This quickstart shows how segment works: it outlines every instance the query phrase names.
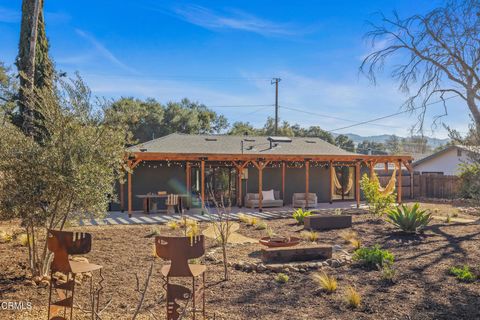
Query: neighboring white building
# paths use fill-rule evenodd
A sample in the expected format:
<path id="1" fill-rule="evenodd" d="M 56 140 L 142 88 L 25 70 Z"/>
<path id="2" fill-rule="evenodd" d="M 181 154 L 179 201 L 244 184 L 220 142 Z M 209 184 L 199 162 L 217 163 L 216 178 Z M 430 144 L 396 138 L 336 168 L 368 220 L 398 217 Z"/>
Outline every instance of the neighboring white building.
<path id="1" fill-rule="evenodd" d="M 423 174 L 430 173 L 435 173 L 447 175 L 455 175 L 459 173 L 459 165 L 463 163 L 467 163 L 471 162 L 471 157 L 472 153 L 480 154 L 480 147 L 475 148 L 458 145 L 447 147 L 444 149 L 417 160 L 413 162 L 413 166 L 414 170 Z"/>

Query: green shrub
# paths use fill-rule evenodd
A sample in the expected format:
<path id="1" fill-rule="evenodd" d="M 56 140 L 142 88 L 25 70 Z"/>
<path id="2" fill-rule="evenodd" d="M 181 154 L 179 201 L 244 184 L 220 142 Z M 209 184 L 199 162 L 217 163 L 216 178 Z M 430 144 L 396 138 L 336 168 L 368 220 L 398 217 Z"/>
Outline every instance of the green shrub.
<path id="1" fill-rule="evenodd" d="M 312 212 L 307 210 L 304 211 L 302 208 L 297 208 L 299 209 L 295 210 L 292 217 L 296 220 L 298 224 L 303 224 L 304 220 L 305 217 L 313 215 L 312 214 Z"/>
<path id="2" fill-rule="evenodd" d="M 455 266 L 450 268 L 449 271 L 450 274 L 455 276 L 459 281 L 466 282 L 472 282 L 476 280 L 477 276 L 471 271 L 469 266 L 465 265 L 460 267 Z"/>
<path id="3" fill-rule="evenodd" d="M 354 251 L 353 259 L 362 263 L 368 267 L 372 268 L 376 267 L 379 268 L 392 265 L 394 261 L 394 256 L 390 251 L 381 249 L 378 244 L 371 247 L 363 247 L 358 249 Z"/>
<path id="4" fill-rule="evenodd" d="M 266 230 L 268 227 L 267 223 L 264 221 L 261 221 L 257 222 L 257 223 L 255 227 L 256 230 Z"/>
<path id="5" fill-rule="evenodd" d="M 387 209 L 389 209 L 395 201 L 395 193 L 389 194 L 382 194 L 379 189 L 380 187 L 378 180 L 374 179 L 370 179 L 367 174 L 364 174 L 360 182 L 361 189 L 363 193 L 370 212 L 375 215 L 383 215 Z"/>
<path id="6" fill-rule="evenodd" d="M 389 265 L 384 265 L 382 269 L 382 274 L 381 276 L 382 280 L 389 282 L 394 282 L 394 280 L 396 273 L 395 269 L 394 269 Z"/>
<path id="7" fill-rule="evenodd" d="M 461 180 L 460 191 L 460 196 L 464 198 L 472 199 L 480 202 L 480 163 L 475 162 L 471 164 L 460 164 L 460 171 L 459 176 Z"/>
<path id="8" fill-rule="evenodd" d="M 278 283 L 283 284 L 287 283 L 289 280 L 289 276 L 283 273 L 278 273 L 276 277 L 275 276 L 275 281 Z"/>
<path id="9" fill-rule="evenodd" d="M 411 233 L 415 233 L 426 226 L 431 220 L 431 213 L 427 210 L 420 210 L 419 204 L 415 203 L 414 205 L 410 207 L 403 205 L 388 210 L 387 215 L 387 221 L 399 228 L 405 232 Z"/>

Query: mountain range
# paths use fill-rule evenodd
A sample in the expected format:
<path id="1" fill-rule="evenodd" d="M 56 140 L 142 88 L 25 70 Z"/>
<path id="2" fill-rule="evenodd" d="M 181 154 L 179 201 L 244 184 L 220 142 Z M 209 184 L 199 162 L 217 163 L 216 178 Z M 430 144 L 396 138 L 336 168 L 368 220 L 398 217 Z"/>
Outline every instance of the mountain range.
<path id="1" fill-rule="evenodd" d="M 383 143 L 393 136 L 393 135 L 386 134 L 370 136 L 363 136 L 356 134 L 350 133 L 346 133 L 348 134 L 343 134 L 353 141 L 356 145 L 366 140 L 375 142 L 379 143 Z M 435 138 L 424 136 L 427 140 L 429 145 L 433 148 L 443 145 L 450 141 L 451 140 L 447 138 L 443 139 Z M 405 137 L 396 136 L 401 139 Z M 334 135 L 337 136 L 338 134 Z"/>

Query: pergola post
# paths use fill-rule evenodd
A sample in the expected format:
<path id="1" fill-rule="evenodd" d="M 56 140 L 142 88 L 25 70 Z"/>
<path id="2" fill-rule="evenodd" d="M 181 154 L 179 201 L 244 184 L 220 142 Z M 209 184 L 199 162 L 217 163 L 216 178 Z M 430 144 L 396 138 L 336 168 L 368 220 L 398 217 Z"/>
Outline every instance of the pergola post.
<path id="1" fill-rule="evenodd" d="M 128 172 L 127 176 L 128 190 L 127 189 L 128 195 L 128 214 L 130 218 L 132 215 L 132 176 L 131 172 Z"/>
<path id="2" fill-rule="evenodd" d="M 372 161 L 369 162 L 369 167 L 370 171 L 369 173 L 370 179 L 374 176 L 375 172 L 375 163 Z"/>
<path id="3" fill-rule="evenodd" d="M 263 198 L 262 194 L 263 182 L 263 169 L 267 166 L 270 161 L 261 162 L 260 160 L 257 164 L 257 161 L 251 161 L 258 170 L 258 187 L 259 207 L 259 212 L 261 212 L 263 211 L 262 206 L 262 202 Z"/>
<path id="4" fill-rule="evenodd" d="M 397 175 L 398 185 L 397 196 L 397 200 L 398 204 L 401 204 L 402 202 L 402 162 L 400 159 L 398 162 L 398 170 Z"/>
<path id="5" fill-rule="evenodd" d="M 120 192 L 120 206 L 121 212 L 124 212 L 125 210 L 125 202 L 124 187 L 125 187 L 123 182 L 122 180 L 119 184 Z"/>
<path id="6" fill-rule="evenodd" d="M 334 180 L 335 170 L 333 162 L 334 161 L 330 161 L 329 163 L 330 179 L 330 204 L 334 203 L 333 202 L 334 188 Z"/>
<path id="7" fill-rule="evenodd" d="M 309 166 L 310 162 L 311 161 L 307 160 L 305 162 L 305 192 L 306 208 L 308 208 L 308 203 L 309 185 Z"/>
<path id="8" fill-rule="evenodd" d="M 205 161 L 203 158 L 201 161 L 201 199 L 202 209 L 206 208 L 205 207 Z"/>
<path id="9" fill-rule="evenodd" d="M 282 198 L 285 205 L 285 182 L 286 168 L 286 164 L 283 160 L 282 163 Z"/>
<path id="10" fill-rule="evenodd" d="M 237 206 L 240 208 L 242 205 L 242 179 L 243 169 L 237 167 L 236 169 L 237 173 Z"/>
<path id="11" fill-rule="evenodd" d="M 186 189 L 187 199 L 188 209 L 190 208 L 191 190 L 191 163 L 187 161 L 186 164 Z"/>
<path id="12" fill-rule="evenodd" d="M 259 212 L 261 212 L 263 211 L 262 207 L 263 197 L 262 193 L 263 185 L 263 167 L 259 166 L 261 167 L 258 167 L 259 176 L 258 179 L 258 186 L 259 204 Z"/>
<path id="13" fill-rule="evenodd" d="M 361 207 L 360 206 L 360 165 L 360 161 L 357 161 L 355 165 L 355 195 L 357 208 Z"/>

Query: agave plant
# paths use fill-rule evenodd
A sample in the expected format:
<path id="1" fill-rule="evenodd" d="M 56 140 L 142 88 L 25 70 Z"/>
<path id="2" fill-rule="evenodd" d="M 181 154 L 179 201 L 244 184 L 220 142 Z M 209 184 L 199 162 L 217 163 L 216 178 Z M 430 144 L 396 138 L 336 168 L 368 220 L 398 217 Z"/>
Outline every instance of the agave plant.
<path id="1" fill-rule="evenodd" d="M 415 203 L 413 206 L 409 207 L 405 205 L 402 205 L 395 208 L 391 209 L 387 212 L 387 221 L 391 223 L 401 229 L 402 231 L 410 233 L 415 233 L 426 226 L 431 220 L 431 213 L 427 210 L 421 210 L 419 204 Z"/>

